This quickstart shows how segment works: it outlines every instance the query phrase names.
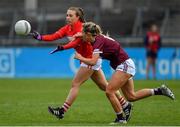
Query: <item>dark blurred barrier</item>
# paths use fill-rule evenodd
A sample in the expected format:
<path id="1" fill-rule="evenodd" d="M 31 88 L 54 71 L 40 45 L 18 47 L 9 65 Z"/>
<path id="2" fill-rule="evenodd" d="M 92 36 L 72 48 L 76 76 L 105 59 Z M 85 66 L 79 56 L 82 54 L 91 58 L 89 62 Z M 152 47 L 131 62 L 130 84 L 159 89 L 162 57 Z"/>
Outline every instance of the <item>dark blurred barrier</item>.
<path id="1" fill-rule="evenodd" d="M 67 0 L 37 0 L 37 9 L 33 10 L 28 10 L 24 8 L 24 0 L 1 0 L 0 5 L 0 46 L 46 46 L 53 45 L 60 42 L 58 41 L 52 44 L 44 43 L 36 43 L 36 41 L 32 40 L 28 37 L 20 37 L 15 35 L 14 30 L 14 26 L 15 22 L 21 19 L 27 20 L 32 24 L 32 29 L 36 30 L 42 34 L 46 34 L 53 33 L 65 24 L 66 10 L 71 6 L 78 6 L 83 8 L 85 12 L 85 16 L 88 21 L 93 21 L 100 24 L 105 34 L 108 32 L 111 36 L 121 41 L 123 45 L 128 46 L 143 46 L 142 40 L 144 36 L 148 26 L 153 22 L 159 25 L 161 34 L 163 39 L 163 46 L 179 46 L 180 40 L 180 2 L 179 0 L 145 0 L 115 0 L 114 8 L 108 9 L 101 9 L 101 0 L 84 0 L 82 3 L 82 0 L 69 0 L 67 3 Z"/>

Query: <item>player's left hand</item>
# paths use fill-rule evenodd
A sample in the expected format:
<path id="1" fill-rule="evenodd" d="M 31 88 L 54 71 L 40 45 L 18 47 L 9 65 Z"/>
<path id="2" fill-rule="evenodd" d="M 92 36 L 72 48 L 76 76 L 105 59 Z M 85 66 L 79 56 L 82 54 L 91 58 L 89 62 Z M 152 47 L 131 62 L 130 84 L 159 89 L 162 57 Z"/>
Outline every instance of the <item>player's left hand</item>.
<path id="1" fill-rule="evenodd" d="M 80 60 L 82 56 L 80 56 L 82 55 L 77 52 L 75 52 L 74 59 L 79 59 Z"/>
<path id="2" fill-rule="evenodd" d="M 65 50 L 64 49 L 64 47 L 60 45 L 58 45 L 55 49 L 50 52 L 50 54 L 53 54 L 59 51 Z"/>
<path id="3" fill-rule="evenodd" d="M 40 41 L 41 39 L 42 41 L 42 37 L 40 33 L 36 31 L 33 30 L 33 32 L 28 34 L 34 37 L 33 38 Z"/>

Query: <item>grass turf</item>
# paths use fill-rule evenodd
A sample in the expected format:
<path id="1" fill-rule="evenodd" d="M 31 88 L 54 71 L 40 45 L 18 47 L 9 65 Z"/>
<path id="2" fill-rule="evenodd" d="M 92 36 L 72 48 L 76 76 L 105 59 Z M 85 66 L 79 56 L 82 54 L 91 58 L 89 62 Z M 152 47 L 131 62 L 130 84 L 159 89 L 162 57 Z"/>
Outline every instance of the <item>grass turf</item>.
<path id="1" fill-rule="evenodd" d="M 0 79 L 0 126 L 34 126 L 32 125 L 40 126 L 64 126 L 68 125 L 72 126 L 107 126 L 115 119 L 115 115 L 113 110 L 111 106 L 104 93 L 98 89 L 96 85 L 90 80 L 85 83 L 81 87 L 79 95 L 77 99 L 70 109 L 65 115 L 65 119 L 59 120 L 47 112 L 47 106 L 58 106 L 62 105 L 66 97 L 71 86 L 71 79 Z M 140 101 L 134 102 L 132 117 L 130 121 L 125 125 L 132 126 L 130 125 L 143 126 L 175 126 L 180 125 L 180 120 L 179 122 L 180 114 L 180 91 L 180 81 L 169 80 L 165 81 L 171 89 L 174 91 L 176 97 L 176 101 L 172 101 L 168 98 L 161 96 L 155 96 L 144 99 Z M 135 82 L 135 89 L 137 90 L 143 88 L 151 88 L 159 86 L 163 81 L 152 81 L 140 80 Z"/>

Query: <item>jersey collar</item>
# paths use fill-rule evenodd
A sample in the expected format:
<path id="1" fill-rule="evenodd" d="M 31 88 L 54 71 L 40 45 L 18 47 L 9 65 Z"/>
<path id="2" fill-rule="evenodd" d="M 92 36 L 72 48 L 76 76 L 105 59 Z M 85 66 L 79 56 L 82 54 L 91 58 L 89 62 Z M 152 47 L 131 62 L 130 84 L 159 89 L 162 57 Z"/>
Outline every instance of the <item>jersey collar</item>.
<path id="1" fill-rule="evenodd" d="M 77 22 L 73 23 L 72 27 L 71 28 L 72 30 L 73 28 L 73 30 L 82 26 L 82 22 L 78 20 Z"/>

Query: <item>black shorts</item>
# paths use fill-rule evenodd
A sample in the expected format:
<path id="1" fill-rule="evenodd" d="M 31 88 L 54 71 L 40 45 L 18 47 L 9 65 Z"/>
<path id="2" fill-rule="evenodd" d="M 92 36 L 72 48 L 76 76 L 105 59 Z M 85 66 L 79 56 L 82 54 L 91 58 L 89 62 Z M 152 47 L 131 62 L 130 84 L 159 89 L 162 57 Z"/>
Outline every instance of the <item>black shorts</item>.
<path id="1" fill-rule="evenodd" d="M 157 53 L 155 53 L 152 51 L 147 51 L 146 56 L 149 57 L 153 58 L 157 58 Z"/>

